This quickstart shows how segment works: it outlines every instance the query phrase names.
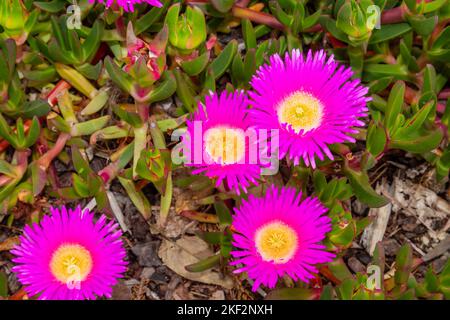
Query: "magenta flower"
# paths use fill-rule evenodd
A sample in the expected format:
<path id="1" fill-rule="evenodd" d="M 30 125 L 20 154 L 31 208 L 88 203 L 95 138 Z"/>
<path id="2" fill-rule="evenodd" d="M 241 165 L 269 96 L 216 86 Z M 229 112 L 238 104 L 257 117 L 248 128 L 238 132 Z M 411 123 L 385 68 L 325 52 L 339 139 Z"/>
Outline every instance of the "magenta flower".
<path id="1" fill-rule="evenodd" d="M 289 275 L 295 282 L 299 279 L 306 282 L 313 278 L 313 273 L 317 273 L 316 264 L 330 262 L 335 255 L 325 250 L 325 246 L 320 244 L 332 227 L 330 218 L 322 215 L 328 211 L 317 199 L 309 197 L 302 201 L 302 193 L 296 194 L 296 189 L 284 187 L 280 189 L 272 185 L 263 198 L 257 198 L 250 194 L 248 201 L 243 201 L 239 209 L 235 209 L 235 213 L 232 224 L 235 231 L 233 235 L 233 244 L 238 250 L 230 252 L 235 259 L 231 264 L 239 267 L 235 273 L 247 272 L 249 278 L 254 280 L 253 292 L 262 284 L 272 289 L 280 276 Z"/>
<path id="2" fill-rule="evenodd" d="M 126 12 L 134 11 L 134 5 L 144 3 L 146 3 L 150 5 L 158 7 L 162 7 L 162 3 L 160 1 L 156 0 L 96 0 L 100 3 L 105 3 L 106 1 L 106 7 L 108 8 L 116 1 L 119 6 L 123 8 Z M 90 3 L 94 3 L 96 1 L 94 0 L 89 0 Z"/>
<path id="3" fill-rule="evenodd" d="M 111 297 L 112 287 L 126 270 L 126 252 L 120 239 L 121 233 L 114 222 L 107 222 L 106 217 L 102 215 L 97 222 L 93 221 L 94 215 L 87 210 L 83 212 L 79 206 L 74 210 L 67 210 L 64 206 L 60 209 L 51 208 L 51 216 L 44 216 L 40 223 L 24 227 L 24 234 L 20 237 L 21 243 L 10 251 L 17 257 L 12 260 L 16 265 L 13 269 L 29 296 L 39 295 L 38 299 L 59 300 L 72 300 L 93 299 L 104 296 Z"/>
<path id="4" fill-rule="evenodd" d="M 200 104 L 193 116 L 187 122 L 187 132 L 183 137 L 183 143 L 188 151 L 188 160 L 186 165 L 197 167 L 193 174 L 203 173 L 210 178 L 217 179 L 216 187 L 225 182 L 227 187 L 240 193 L 240 187 L 246 192 L 250 183 L 257 184 L 257 179 L 260 174 L 260 167 L 258 163 L 258 153 L 249 146 L 256 146 L 256 133 L 251 127 L 251 123 L 248 116 L 248 99 L 243 92 L 228 93 L 224 91 L 219 95 L 212 93 L 205 97 L 205 105 Z M 252 136 L 253 132 L 254 143 L 252 143 Z"/>
<path id="5" fill-rule="evenodd" d="M 353 128 L 365 124 L 357 118 L 367 116 L 368 109 L 365 104 L 371 99 L 366 96 L 368 89 L 360 84 L 360 79 L 351 79 L 353 74 L 351 69 L 338 64 L 332 56 L 327 59 L 325 51 L 321 50 L 315 53 L 309 51 L 306 57 L 298 50 L 293 50 L 290 57 L 287 53 L 284 60 L 277 54 L 270 57 L 270 64 L 261 67 L 251 81 L 254 92 L 249 93 L 253 107 L 251 114 L 252 120 L 257 128 L 278 129 L 280 142 L 279 153 L 280 159 L 287 155 L 297 165 L 302 158 L 306 165 L 311 165 L 315 169 L 315 156 L 324 161 L 324 155 L 333 160 L 333 156 L 327 145 L 347 141 L 356 142 L 349 134 L 359 132 Z"/>

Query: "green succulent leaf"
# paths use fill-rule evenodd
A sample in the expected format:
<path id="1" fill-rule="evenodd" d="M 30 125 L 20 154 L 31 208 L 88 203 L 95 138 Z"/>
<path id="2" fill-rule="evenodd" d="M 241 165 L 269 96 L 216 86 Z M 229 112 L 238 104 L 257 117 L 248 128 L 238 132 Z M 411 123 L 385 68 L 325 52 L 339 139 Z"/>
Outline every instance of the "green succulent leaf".
<path id="1" fill-rule="evenodd" d="M 396 130 L 395 126 L 397 122 L 398 115 L 402 112 L 402 108 L 404 99 L 405 89 L 405 85 L 403 81 L 399 81 L 394 84 L 389 97 L 386 108 L 384 124 L 388 131 L 390 135 Z"/>
<path id="2" fill-rule="evenodd" d="M 366 143 L 367 149 L 374 157 L 376 157 L 381 154 L 384 150 L 386 146 L 387 142 L 387 137 L 386 132 L 384 128 L 380 123 L 373 123 L 369 125 L 367 133 Z"/>
<path id="3" fill-rule="evenodd" d="M 220 223 L 223 226 L 227 226 L 231 225 L 232 221 L 232 216 L 230 211 L 226 205 L 222 202 L 215 202 L 214 205 L 215 210 L 217 215 L 218 215 Z"/>
<path id="4" fill-rule="evenodd" d="M 190 272 L 201 272 L 210 269 L 219 264 L 220 260 L 220 255 L 214 255 L 200 261 L 190 265 L 185 266 L 185 269 Z"/>
<path id="5" fill-rule="evenodd" d="M 188 6 L 185 13 L 180 16 L 181 5 L 178 3 L 171 6 L 168 10 L 165 21 L 169 28 L 169 42 L 175 47 L 182 50 L 192 50 L 196 48 L 206 40 L 206 24 L 203 12 L 197 7 Z"/>
<path id="6" fill-rule="evenodd" d="M 237 40 L 231 40 L 219 55 L 211 63 L 208 68 L 213 75 L 216 80 L 223 75 L 231 64 L 235 55 L 237 51 Z"/>
<path id="7" fill-rule="evenodd" d="M 193 76 L 199 75 L 206 67 L 209 61 L 210 55 L 209 51 L 207 51 L 195 59 L 181 62 L 181 66 L 182 68 L 188 75 Z"/>
<path id="8" fill-rule="evenodd" d="M 357 171 L 353 169 L 346 165 L 344 168 L 344 172 L 349 180 L 351 186 L 357 198 L 362 202 L 368 205 L 368 206 L 376 208 L 385 206 L 389 201 L 384 197 L 376 193 L 375 190 L 371 187 L 367 173 L 363 171 Z"/>
<path id="9" fill-rule="evenodd" d="M 405 285 L 407 282 L 409 277 L 412 270 L 412 250 L 409 244 L 406 244 L 400 248 L 397 254 L 396 261 L 396 269 L 394 277 L 395 277 L 395 283 L 398 285 Z"/>
<path id="10" fill-rule="evenodd" d="M 229 11 L 233 5 L 235 1 L 233 0 L 211 0 L 211 3 L 214 8 L 218 11 L 222 13 L 225 13 Z"/>

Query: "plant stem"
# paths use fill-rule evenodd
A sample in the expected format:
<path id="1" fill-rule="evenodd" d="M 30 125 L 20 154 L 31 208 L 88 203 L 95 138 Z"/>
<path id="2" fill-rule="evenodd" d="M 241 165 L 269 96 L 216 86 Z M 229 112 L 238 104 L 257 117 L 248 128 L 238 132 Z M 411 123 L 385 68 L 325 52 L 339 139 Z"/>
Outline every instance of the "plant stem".
<path id="1" fill-rule="evenodd" d="M 381 24 L 390 24 L 402 22 L 405 20 L 405 15 L 408 11 L 408 8 L 403 4 L 399 6 L 382 12 L 381 17 Z"/>
<path id="2" fill-rule="evenodd" d="M 141 127 L 134 127 L 134 143 L 133 166 L 133 178 L 136 178 L 137 175 L 136 170 L 137 164 L 141 154 L 142 150 L 145 150 L 147 146 L 148 121 L 149 117 L 149 106 L 147 103 L 139 101 L 135 101 L 136 110 L 140 117 L 143 123 Z"/>
<path id="3" fill-rule="evenodd" d="M 58 96 L 65 90 L 67 90 L 71 88 L 71 85 L 67 82 L 64 80 L 60 80 L 57 84 L 50 92 L 47 96 L 47 100 L 50 106 L 54 106 L 57 102 Z"/>
<path id="4" fill-rule="evenodd" d="M 58 137 L 56 142 L 54 146 L 50 149 L 40 158 L 37 161 L 38 166 L 42 169 L 46 170 L 49 166 L 53 159 L 57 157 L 62 151 L 65 146 L 66 142 L 71 138 L 70 134 L 66 133 L 61 133 Z"/>
<path id="5" fill-rule="evenodd" d="M 232 9 L 232 13 L 234 17 L 244 19 L 248 19 L 252 21 L 257 23 L 266 25 L 279 30 L 283 30 L 285 29 L 284 25 L 271 15 L 263 12 L 260 12 L 245 8 L 240 7 L 235 5 Z"/>
<path id="6" fill-rule="evenodd" d="M 244 7 L 240 3 L 233 6 L 232 11 L 233 17 L 244 19 L 248 19 L 253 22 L 266 25 L 279 30 L 285 30 L 285 26 L 280 22 L 273 16 L 267 13 L 255 11 Z M 381 15 L 381 24 L 389 24 L 401 22 L 405 21 L 405 15 L 408 11 L 405 5 L 401 5 L 401 6 L 384 11 Z M 319 32 L 323 30 L 322 26 L 319 23 L 304 31 L 305 32 Z M 246 1 L 240 1 L 244 3 Z"/>
<path id="7" fill-rule="evenodd" d="M 5 175 L 1 175 L 0 178 L 0 187 L 6 185 L 12 181 L 15 180 L 17 181 L 21 179 L 25 172 L 27 168 L 28 164 L 28 158 L 30 154 L 30 150 L 28 149 L 24 149 L 26 150 L 17 150 L 14 155 L 13 160 L 14 167 L 16 173 L 16 177 L 12 177 Z"/>

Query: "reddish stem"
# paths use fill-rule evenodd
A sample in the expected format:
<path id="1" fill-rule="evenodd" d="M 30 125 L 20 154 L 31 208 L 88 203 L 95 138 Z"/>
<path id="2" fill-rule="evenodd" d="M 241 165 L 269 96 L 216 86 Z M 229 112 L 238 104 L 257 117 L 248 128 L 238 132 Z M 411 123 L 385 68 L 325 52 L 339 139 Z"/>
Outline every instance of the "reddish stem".
<path id="1" fill-rule="evenodd" d="M 99 61 L 103 60 L 103 59 L 109 51 L 109 47 L 106 43 L 102 42 L 96 54 L 91 62 L 92 65 L 96 65 Z"/>
<path id="2" fill-rule="evenodd" d="M 411 88 L 407 86 L 406 85 L 405 96 L 405 101 L 409 104 L 416 104 L 418 101 L 418 92 Z M 444 89 L 439 95 L 439 99 L 446 99 L 445 96 L 448 98 L 450 96 L 450 92 L 449 89 Z M 444 113 L 446 108 L 446 106 L 445 105 L 441 103 L 437 103 L 436 107 L 436 111 L 439 113 Z M 443 97 L 445 98 L 441 98 L 441 93 Z"/>
<path id="3" fill-rule="evenodd" d="M 9 176 L 5 175 L 1 175 L 0 178 L 0 187 L 5 185 L 9 183 L 13 178 Z"/>
<path id="4" fill-rule="evenodd" d="M 8 298 L 8 300 L 24 300 L 28 299 L 26 291 L 25 292 L 24 288 L 22 288 Z"/>
<path id="5" fill-rule="evenodd" d="M 284 25 L 271 15 L 263 12 L 260 12 L 245 8 L 237 6 L 233 6 L 232 13 L 234 17 L 244 19 L 248 19 L 252 21 L 257 23 L 266 25 L 279 30 L 283 30 L 285 29 Z"/>
<path id="6" fill-rule="evenodd" d="M 119 172 L 119 160 L 115 160 L 117 161 L 111 163 L 98 172 L 98 174 L 102 179 L 105 184 L 107 184 L 113 180 L 117 175 Z"/>
<path id="7" fill-rule="evenodd" d="M 15 152 L 13 161 L 15 162 L 15 169 L 17 173 L 17 177 L 23 176 L 27 168 L 28 164 L 28 158 L 30 154 L 30 150 L 28 149 L 24 149 L 26 150 L 18 150 Z M 14 178 L 10 177 L 6 175 L 1 175 L 0 178 L 0 186 L 3 186 L 7 184 L 13 180 Z"/>
<path id="8" fill-rule="evenodd" d="M 141 119 L 144 123 L 148 121 L 149 117 L 149 105 L 146 103 L 136 101 L 135 103 L 136 107 L 136 110 L 139 115 Z"/>
<path id="9" fill-rule="evenodd" d="M 248 19 L 252 21 L 260 24 L 264 24 L 273 28 L 281 30 L 285 29 L 284 25 L 280 22 L 273 16 L 267 13 L 255 11 L 250 9 L 241 7 L 241 5 L 236 5 L 232 9 L 232 13 L 234 17 L 244 19 Z M 405 20 L 405 15 L 408 11 L 406 6 L 402 5 L 401 6 L 384 11 L 381 15 L 381 24 L 388 24 L 401 22 Z M 303 32 L 319 32 L 323 30 L 322 26 L 319 24 L 317 24 Z M 198 0 L 194 2 L 199 2 Z"/>
<path id="10" fill-rule="evenodd" d="M 405 15 L 408 11 L 408 8 L 403 4 L 398 7 L 393 8 L 385 11 L 381 13 L 381 24 L 390 24 L 402 22 L 405 20 Z"/>
<path id="11" fill-rule="evenodd" d="M 115 23 L 118 33 L 124 37 L 126 37 L 126 27 L 125 23 L 124 18 L 123 16 L 120 16 L 116 21 Z"/>
<path id="12" fill-rule="evenodd" d="M 58 97 L 62 92 L 71 88 L 71 85 L 67 82 L 64 80 L 60 80 L 57 84 L 50 92 L 47 96 L 47 100 L 50 105 L 50 106 L 54 106 L 57 102 Z"/>
<path id="13" fill-rule="evenodd" d="M 326 278 L 332 282 L 336 285 L 338 285 L 342 282 L 337 278 L 335 277 L 331 271 L 327 266 L 324 266 L 319 269 L 320 274 L 321 274 Z"/>
<path id="14" fill-rule="evenodd" d="M 327 32 L 327 36 L 330 42 L 334 49 L 335 48 L 345 48 L 347 45 L 342 42 L 331 35 L 331 33 Z"/>
<path id="15" fill-rule="evenodd" d="M 49 166 L 53 159 L 57 157 L 62 151 L 65 146 L 66 143 L 70 138 L 71 137 L 69 133 L 61 133 L 58 137 L 57 141 L 56 141 L 54 146 L 45 153 L 42 157 L 37 160 L 38 165 L 43 169 L 46 170 Z"/>
<path id="16" fill-rule="evenodd" d="M 250 0 L 238 0 L 235 2 L 235 6 L 244 8 L 247 7 L 250 2 Z"/>
<path id="17" fill-rule="evenodd" d="M 438 99 L 442 100 L 446 100 L 450 98 L 450 89 L 448 88 L 447 88 L 443 90 L 439 93 L 438 98 Z"/>

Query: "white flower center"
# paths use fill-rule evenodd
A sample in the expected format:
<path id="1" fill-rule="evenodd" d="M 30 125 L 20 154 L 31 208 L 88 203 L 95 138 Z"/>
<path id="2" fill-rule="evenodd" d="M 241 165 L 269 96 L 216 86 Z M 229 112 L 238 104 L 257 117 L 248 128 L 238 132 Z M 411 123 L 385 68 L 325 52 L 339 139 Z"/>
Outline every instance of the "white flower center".
<path id="1" fill-rule="evenodd" d="M 264 261 L 270 261 L 277 264 L 282 264 L 288 262 L 294 255 L 298 246 L 298 239 L 296 231 L 291 227 L 280 221 L 274 221 L 263 226 L 257 230 L 255 237 L 256 249 Z"/>
<path id="2" fill-rule="evenodd" d="M 320 126 L 323 115 L 323 106 L 320 101 L 309 93 L 301 91 L 297 91 L 292 94 L 279 103 L 277 110 L 278 118 L 280 123 L 290 125 L 295 132 L 299 133 L 302 129 L 304 134 L 305 133 Z"/>
<path id="3" fill-rule="evenodd" d="M 86 279 L 92 269 L 93 263 L 91 254 L 86 248 L 78 244 L 61 244 L 53 254 L 50 263 L 50 269 L 55 278 L 62 283 L 67 284 L 70 282 L 80 282 Z"/>

